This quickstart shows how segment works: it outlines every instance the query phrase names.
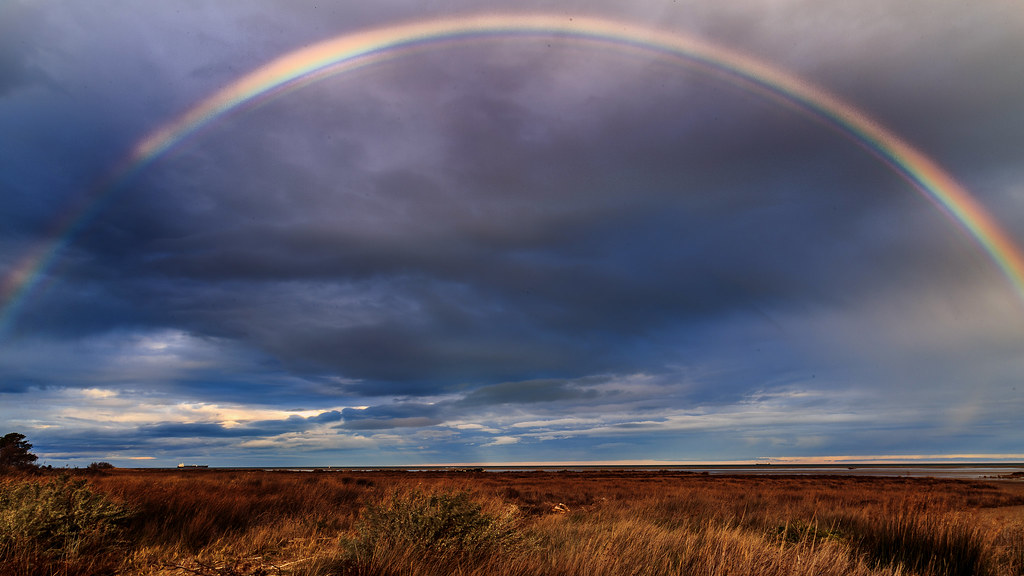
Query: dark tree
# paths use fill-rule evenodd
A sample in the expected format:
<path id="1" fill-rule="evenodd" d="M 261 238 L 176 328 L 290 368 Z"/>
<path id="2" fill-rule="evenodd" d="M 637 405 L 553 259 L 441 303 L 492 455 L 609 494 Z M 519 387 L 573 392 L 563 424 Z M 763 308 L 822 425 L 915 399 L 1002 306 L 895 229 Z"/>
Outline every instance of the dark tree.
<path id="1" fill-rule="evenodd" d="M 23 434 L 11 432 L 0 438 L 0 471 L 15 469 L 27 469 L 34 468 L 37 456 L 31 453 L 32 444 L 26 441 Z"/>

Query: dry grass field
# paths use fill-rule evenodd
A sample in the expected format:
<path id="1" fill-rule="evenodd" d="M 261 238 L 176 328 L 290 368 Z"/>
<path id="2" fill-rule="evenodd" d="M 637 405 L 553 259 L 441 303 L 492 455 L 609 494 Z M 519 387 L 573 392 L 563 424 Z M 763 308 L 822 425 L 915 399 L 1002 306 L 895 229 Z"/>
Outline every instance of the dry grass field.
<path id="1" fill-rule="evenodd" d="M 0 478 L 0 576 L 169 575 L 235 576 L 304 575 L 658 575 L 1024 575 L 1024 482 L 828 476 L 718 476 L 666 471 L 465 472 L 340 471 L 290 472 L 211 470 L 113 470 Z"/>

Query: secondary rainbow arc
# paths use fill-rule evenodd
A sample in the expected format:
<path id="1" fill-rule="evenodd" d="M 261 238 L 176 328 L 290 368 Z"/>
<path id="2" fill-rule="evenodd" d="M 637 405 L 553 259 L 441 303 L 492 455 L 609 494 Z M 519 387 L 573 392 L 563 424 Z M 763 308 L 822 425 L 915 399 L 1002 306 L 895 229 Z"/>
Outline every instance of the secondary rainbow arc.
<path id="1" fill-rule="evenodd" d="M 351 67 L 366 65 L 443 41 L 499 36 L 550 36 L 599 42 L 676 57 L 719 71 L 781 97 L 831 122 L 858 142 L 868 148 L 946 212 L 979 243 L 1009 281 L 1019 298 L 1024 302 L 1024 256 L 1014 241 L 979 203 L 937 163 L 850 103 L 785 71 L 738 52 L 686 35 L 594 17 L 572 17 L 538 14 L 487 14 L 453 17 L 409 23 L 338 36 L 283 55 L 222 88 L 170 122 L 144 137 L 83 205 L 72 210 L 57 222 L 49 239 L 26 254 L 0 283 L 0 335 L 8 328 L 22 302 L 57 258 L 59 251 L 123 181 L 214 120 L 246 104 Z"/>

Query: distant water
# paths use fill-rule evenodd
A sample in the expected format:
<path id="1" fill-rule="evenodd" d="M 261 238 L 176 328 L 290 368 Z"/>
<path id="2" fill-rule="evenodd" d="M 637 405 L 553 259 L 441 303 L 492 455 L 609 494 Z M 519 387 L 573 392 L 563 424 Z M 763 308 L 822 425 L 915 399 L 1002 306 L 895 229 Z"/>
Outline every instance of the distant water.
<path id="1" fill-rule="evenodd" d="M 689 469 L 695 472 L 705 472 L 716 475 L 729 474 L 784 475 L 831 475 L 893 477 L 919 477 L 977 479 L 988 479 L 1008 476 L 1015 472 L 1024 473 L 1024 466 L 1008 467 L 952 466 L 927 467 L 923 466 L 899 466 L 803 467 L 789 467 L 772 465 L 735 468 L 711 468 Z"/>
<path id="2" fill-rule="evenodd" d="M 555 465 L 533 466 L 481 466 L 469 468 L 441 466 L 379 467 L 263 468 L 264 470 L 295 471 L 311 471 L 316 470 L 346 472 L 399 470 L 413 472 L 476 471 L 498 473 L 503 472 L 556 471 L 581 472 L 614 471 L 665 471 L 688 472 L 712 475 L 815 475 L 938 478 L 961 479 L 990 479 L 1009 478 L 1012 473 L 1024 473 L 1024 464 L 1006 464 L 998 465 L 890 465 L 815 466 L 811 465 L 795 466 L 773 465 L 743 466 L 672 466 L 561 466 Z"/>

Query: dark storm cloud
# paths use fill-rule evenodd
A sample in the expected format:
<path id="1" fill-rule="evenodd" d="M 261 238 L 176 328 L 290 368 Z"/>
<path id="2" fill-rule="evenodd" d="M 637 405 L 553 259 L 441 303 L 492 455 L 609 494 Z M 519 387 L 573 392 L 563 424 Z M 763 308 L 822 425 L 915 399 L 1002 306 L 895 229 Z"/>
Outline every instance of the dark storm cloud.
<path id="1" fill-rule="evenodd" d="M 277 436 L 284 433 L 301 431 L 317 425 L 338 421 L 343 417 L 338 411 L 328 411 L 312 417 L 303 417 L 296 414 L 285 419 L 252 421 L 229 427 L 222 424 L 208 423 L 186 423 L 168 422 L 138 427 L 136 435 L 143 438 L 228 438 Z"/>
<path id="2" fill-rule="evenodd" d="M 0 393 L 9 394 L 21 394 L 27 392 L 34 386 L 30 383 L 11 378 L 7 375 L 3 375 L 3 379 L 0 382 Z"/>
<path id="3" fill-rule="evenodd" d="M 476 389 L 466 394 L 458 404 L 463 407 L 468 406 L 498 406 L 508 404 L 520 404 L 549 403 L 561 401 L 582 401 L 594 399 L 598 396 L 598 392 L 594 390 L 582 389 L 570 382 L 546 379 L 539 380 L 512 382 L 505 382 Z"/>
<path id="4" fill-rule="evenodd" d="M 202 332 L 216 328 L 259 345 L 295 368 L 310 364 L 365 381 L 348 389 L 375 394 L 426 392 L 443 380 L 527 378 L 548 372 L 570 376 L 596 371 L 632 369 L 651 358 L 615 358 L 625 339 L 652 337 L 681 319 L 711 316 L 751 304 L 771 305 L 780 299 L 800 301 L 840 280 L 830 267 L 814 264 L 850 225 L 841 223 L 858 210 L 851 199 L 822 219 L 815 188 L 834 185 L 831 175 L 821 176 L 817 164 L 832 165 L 834 153 L 806 134 L 816 126 L 787 112 L 763 105 L 742 142 L 750 150 L 737 152 L 715 122 L 662 114 L 675 95 L 669 91 L 641 104 L 590 105 L 586 123 L 556 123 L 486 86 L 459 86 L 467 93 L 438 90 L 434 98 L 452 109 L 438 116 L 434 129 L 375 135 L 378 148 L 411 136 L 442 152 L 433 163 L 371 173 L 359 165 L 370 152 L 346 153 L 331 163 L 332 150 L 269 146 L 264 121 L 239 124 L 254 136 L 194 164 L 165 184 L 143 178 L 81 240 L 103 259 L 91 265 L 100 278 L 132 269 L 138 278 L 183 278 L 167 286 L 178 309 L 151 310 L 151 290 L 125 290 L 123 317 L 139 320 L 129 293 L 142 294 L 139 309 L 174 316 L 177 323 Z M 347 294 L 361 308 L 357 322 L 346 317 L 354 304 L 309 292 L 318 282 L 351 287 Z M 703 86 L 692 98 L 721 108 L 723 116 L 750 114 L 723 102 L 719 86 Z M 290 107 L 270 143 L 295 139 L 289 126 L 309 123 Z M 510 86 L 526 85 L 537 72 L 507 67 L 498 71 Z M 209 286 L 210 281 L 239 283 L 230 303 Z M 208 175 L 212 176 L 198 199 L 185 183 Z M 773 145 L 773 159 L 752 161 L 750 152 Z M 354 129 L 345 113 L 337 126 L 343 140 Z M 779 141 L 777 124 L 787 118 L 795 123 Z M 834 238 L 809 245 L 805 238 L 827 232 Z M 758 194 L 750 195 L 741 185 L 758 178 Z M 114 310 L 98 308 L 94 317 L 115 318 Z M 385 112 L 368 107 L 366 125 Z M 536 82 L 547 82 L 561 70 L 546 70 Z M 264 157 L 274 170 L 251 170 Z M 342 93 L 354 103 L 368 100 L 357 93 Z M 536 211 L 539 201 L 550 201 L 551 210 Z M 402 102 L 414 112 L 428 104 Z M 217 183 L 221 174 L 231 175 L 231 183 Z M 389 387 L 382 382 L 422 382 Z M 146 192 L 145 185 L 158 186 L 162 193 Z M 523 136 L 544 126 L 542 136 Z"/>
<path id="5" fill-rule="evenodd" d="M 440 406 L 418 403 L 396 403 L 386 405 L 374 406 L 363 409 L 346 408 L 342 412 L 343 423 L 336 427 L 350 430 L 381 430 L 399 428 L 414 428 L 432 426 L 442 423 L 443 419 L 439 418 L 440 412 Z"/>
<path id="6" fill-rule="evenodd" d="M 362 431 L 396 429 L 394 428 L 416 428 L 436 425 L 443 421 L 432 418 L 419 416 L 411 416 L 402 418 L 391 418 L 381 419 L 377 418 L 355 419 L 347 422 L 340 427 L 350 430 Z"/>
<path id="7" fill-rule="evenodd" d="M 504 382 L 473 387 L 468 386 L 431 403 L 381 399 L 379 404 L 363 408 L 347 408 L 343 410 L 344 423 L 336 427 L 351 430 L 380 430 L 402 428 L 438 427 L 462 430 L 458 434 L 454 433 L 453 442 L 491 442 L 499 432 L 493 428 L 481 433 L 480 428 L 508 425 L 504 421 L 508 414 L 528 414 L 538 422 L 524 427 L 549 430 L 545 421 L 580 418 L 594 426 L 605 420 L 606 415 L 624 411 L 633 414 L 664 411 L 667 398 L 677 402 L 683 397 L 691 397 L 696 402 L 706 405 L 705 399 L 672 381 L 679 375 L 642 376 L 638 379 L 630 376 L 601 375 L 571 380 L 545 379 Z M 462 426 L 468 422 L 490 422 L 483 426 Z"/>
<path id="8" fill-rule="evenodd" d="M 492 71 L 479 55 L 457 52 L 463 62 L 429 59 L 406 76 L 362 90 L 342 82 L 309 88 L 310 107 L 273 106 L 229 121 L 226 132 L 134 182 L 79 240 L 95 257 L 83 266 L 96 288 L 77 292 L 82 304 L 53 317 L 60 330 L 93 330 L 119 321 L 136 326 L 174 324 L 202 334 L 212 331 L 254 344 L 296 371 L 339 373 L 354 380 L 344 390 L 366 395 L 425 394 L 463 384 L 634 370 L 671 361 L 654 347 L 639 351 L 640 343 L 664 338 L 679 322 L 806 303 L 867 281 L 877 283 L 908 272 L 907 257 L 875 258 L 890 253 L 888 244 L 877 241 L 871 218 L 881 210 L 904 210 L 905 187 L 865 154 L 823 132 L 815 123 L 769 103 L 751 103 L 744 92 L 681 73 L 671 86 L 639 100 L 611 81 L 623 66 L 635 81 L 656 85 L 656 71 L 635 70 L 636 62 L 616 62 L 595 80 L 602 101 L 587 100 L 558 120 L 519 101 L 530 85 L 551 83 L 565 68 L 530 70 L 505 64 Z M 441 112 L 429 120 L 394 122 L 391 110 L 371 103 L 395 98 L 395 87 L 434 86 L 434 76 L 459 79 L 458 90 L 436 88 L 426 102 L 398 98 L 403 114 L 416 115 L 436 104 Z M 367 170 L 368 159 L 408 139 L 433 152 L 423 161 L 388 158 L 389 170 Z M 303 127 L 314 121 L 342 144 L 310 145 Z M 459 64 L 489 71 L 484 82 L 458 75 Z M 339 97 L 359 110 L 323 115 Z M 391 122 L 394 134 L 368 131 Z M 233 282 L 235 290 L 223 291 L 211 283 Z M 680 90 L 688 105 L 680 113 Z"/>
<path id="9" fill-rule="evenodd" d="M 336 410 L 331 411 L 323 412 L 317 416 L 308 418 L 309 421 L 318 424 L 340 421 L 342 418 L 342 413 Z"/>
<path id="10" fill-rule="evenodd" d="M 537 409 L 541 412 L 556 411 L 568 406 L 580 406 L 590 403 L 599 404 L 603 396 L 600 392 L 586 386 L 587 382 L 573 382 L 550 379 L 525 381 L 507 382 L 482 386 L 435 403 L 409 402 L 398 402 L 384 403 L 364 408 L 347 408 L 342 411 L 344 422 L 337 427 L 352 430 L 380 430 L 398 428 L 435 426 L 470 416 L 480 410 L 501 410 L 512 406 L 545 405 Z M 603 394 L 604 403 L 614 402 L 614 394 Z M 435 391 L 441 387 L 434 385 Z M 394 387 L 387 386 L 388 391 Z"/>
<path id="11" fill-rule="evenodd" d="M 713 74 L 658 59 L 554 39 L 550 42 L 518 38 L 439 47 L 329 78 L 214 121 L 124 181 L 65 247 L 42 287 L 27 299 L 0 354 L 0 392 L 20 396 L 51 387 L 154 390 L 204 402 L 246 402 L 326 410 L 318 416 L 240 423 L 158 421 L 138 428 L 147 448 L 164 439 L 203 438 L 212 443 L 269 440 L 334 424 L 337 431 L 388 431 L 470 457 L 460 443 L 530 455 L 540 437 L 513 437 L 514 423 L 578 414 L 586 423 L 528 427 L 540 434 L 595 438 L 561 443 L 567 451 L 617 443 L 626 430 L 651 451 L 659 442 L 638 436 L 683 426 L 671 410 L 729 410 L 773 390 L 895 390 L 911 400 L 927 382 L 939 382 L 941 403 L 956 404 L 960 382 L 981 380 L 987 393 L 1014 382 L 1019 331 L 1007 324 L 1005 283 L 975 244 L 883 162 L 821 121 Z M 56 12 L 9 3 L 0 16 L 0 151 L 4 272 L 30 242 L 47 241 L 48 226 L 148 133 L 240 75 L 283 53 L 347 31 L 442 13 L 416 4 L 325 8 L 315 3 L 137 7 L 113 2 Z M 956 2 L 841 4 L 795 1 L 738 3 L 534 4 L 545 11 L 594 12 L 691 34 L 749 53 L 837 92 L 946 166 L 1020 236 L 1024 231 L 1019 199 L 1024 62 L 1021 11 L 991 4 L 967 10 Z M 838 409 L 832 402 L 787 402 L 803 415 Z M 822 431 L 818 420 L 790 435 Z M 746 443 L 744 432 L 729 432 L 729 442 Z"/>
<path id="12" fill-rule="evenodd" d="M 153 440 L 128 438 L 125 433 L 113 434 L 104 434 L 97 431 L 90 431 L 86 437 L 80 434 L 58 434 L 42 432 L 34 434 L 32 440 L 34 448 L 41 456 L 42 464 L 51 459 L 47 457 L 48 453 L 56 453 L 63 457 L 70 455 L 78 456 L 95 461 L 103 455 L 114 453 L 132 454 L 141 449 L 146 450 L 152 448 Z M 203 442 L 197 442 L 193 448 L 210 444 Z M 224 441 L 217 441 L 214 445 L 223 445 Z"/>
<path id="13" fill-rule="evenodd" d="M 220 424 L 206 423 L 164 423 L 139 428 L 137 432 L 141 437 L 160 438 L 225 437 L 250 436 L 249 431 L 242 429 L 229 429 Z"/>

